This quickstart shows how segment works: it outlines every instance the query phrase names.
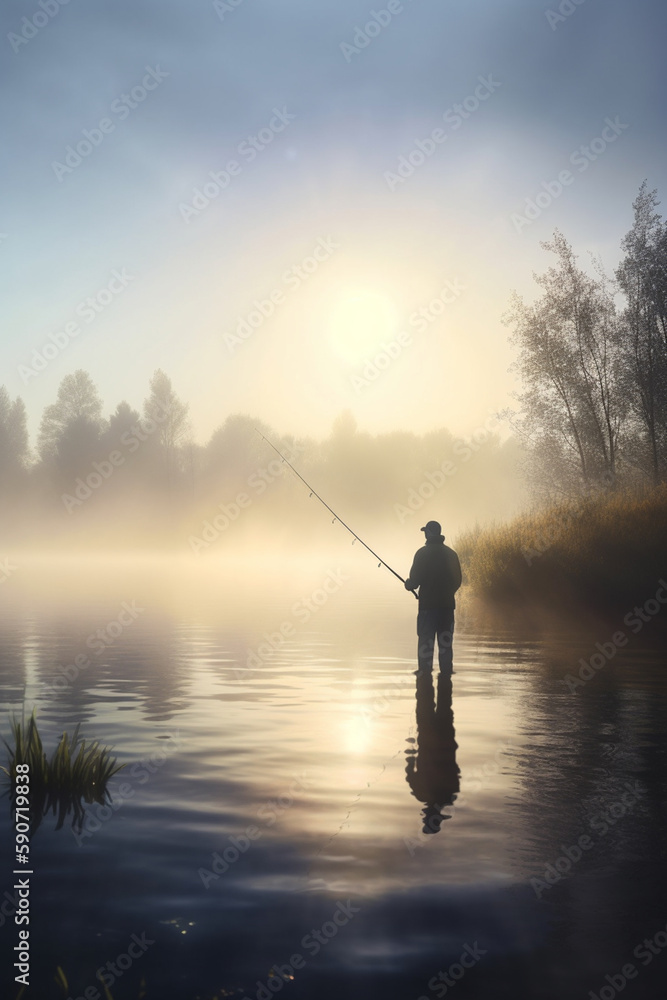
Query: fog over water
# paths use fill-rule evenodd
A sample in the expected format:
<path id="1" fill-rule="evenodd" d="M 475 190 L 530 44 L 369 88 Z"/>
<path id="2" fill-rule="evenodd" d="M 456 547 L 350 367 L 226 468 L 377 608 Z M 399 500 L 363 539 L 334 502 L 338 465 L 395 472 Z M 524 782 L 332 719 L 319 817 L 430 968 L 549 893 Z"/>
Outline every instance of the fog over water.
<path id="1" fill-rule="evenodd" d="M 222 556 L 233 549 L 252 554 L 268 545 L 316 549 L 335 543 L 335 533 L 327 531 L 327 512 L 297 475 L 301 475 L 334 511 L 356 530 L 370 531 L 377 542 L 417 531 L 428 517 L 440 518 L 449 537 L 478 523 L 507 518 L 528 501 L 521 475 L 523 457 L 503 415 L 491 412 L 471 434 L 456 436 L 443 427 L 422 435 L 399 431 L 374 435 L 360 428 L 349 410 L 339 414 L 326 438 L 288 437 L 244 413 L 225 416 L 209 440 L 201 444 L 194 439 L 187 403 L 177 395 L 171 378 L 159 369 L 152 376 L 141 412 L 123 400 L 111 412 L 104 407 L 90 374 L 79 370 L 63 378 L 55 401 L 45 409 L 35 443 L 28 433 L 25 407 L 19 397 L 12 401 L 5 389 L 0 396 L 0 457 L 5 473 L 0 501 L 5 521 L 6 545 L 33 551 L 161 550 Z"/>

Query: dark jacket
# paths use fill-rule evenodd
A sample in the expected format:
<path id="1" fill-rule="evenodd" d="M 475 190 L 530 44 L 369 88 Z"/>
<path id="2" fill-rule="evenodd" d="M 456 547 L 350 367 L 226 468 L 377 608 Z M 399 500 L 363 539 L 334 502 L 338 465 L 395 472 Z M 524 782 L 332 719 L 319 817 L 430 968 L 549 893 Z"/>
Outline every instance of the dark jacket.
<path id="1" fill-rule="evenodd" d="M 459 559 L 455 551 L 444 544 L 444 536 L 440 535 L 438 538 L 428 539 L 423 547 L 416 552 L 407 583 L 410 590 L 419 587 L 419 610 L 436 609 L 454 610 L 455 606 L 455 593 L 461 587 L 462 577 Z"/>

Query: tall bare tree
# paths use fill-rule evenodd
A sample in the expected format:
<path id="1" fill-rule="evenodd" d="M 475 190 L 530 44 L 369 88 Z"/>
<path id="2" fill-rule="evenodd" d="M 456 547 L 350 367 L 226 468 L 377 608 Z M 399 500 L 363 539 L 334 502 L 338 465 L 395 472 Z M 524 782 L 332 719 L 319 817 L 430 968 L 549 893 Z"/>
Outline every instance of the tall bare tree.
<path id="1" fill-rule="evenodd" d="M 638 422 L 647 455 L 651 479 L 657 484 L 663 479 L 667 438 L 667 227 L 656 210 L 659 203 L 656 190 L 649 191 L 645 180 L 634 203 L 634 224 L 621 243 L 625 256 L 617 271 L 618 282 L 626 297 L 624 351 L 623 355 L 625 383 L 633 414 Z"/>
<path id="2" fill-rule="evenodd" d="M 542 297 L 530 306 L 515 294 L 505 321 L 514 327 L 513 340 L 519 347 L 519 357 L 515 367 L 522 378 L 523 386 L 518 395 L 522 408 L 516 429 L 531 446 L 535 457 L 542 458 L 543 484 L 549 492 L 574 492 L 614 485 L 618 474 L 619 440 L 626 406 L 620 384 L 620 330 L 611 289 L 602 275 L 589 276 L 577 264 L 577 258 L 564 236 L 556 230 L 552 242 L 543 243 L 542 247 L 556 255 L 556 264 L 535 279 L 543 291 Z"/>

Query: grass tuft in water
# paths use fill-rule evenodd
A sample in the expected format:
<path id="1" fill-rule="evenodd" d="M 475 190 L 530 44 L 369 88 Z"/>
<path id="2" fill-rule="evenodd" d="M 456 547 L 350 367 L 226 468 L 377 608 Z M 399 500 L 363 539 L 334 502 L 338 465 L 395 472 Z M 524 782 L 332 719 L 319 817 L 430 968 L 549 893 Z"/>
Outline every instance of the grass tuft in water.
<path id="1" fill-rule="evenodd" d="M 118 765 L 109 748 L 101 746 L 99 741 L 90 742 L 80 737 L 80 724 L 70 736 L 64 731 L 50 760 L 46 756 L 33 709 L 30 719 L 12 719 L 10 724 L 13 745 L 2 739 L 8 751 L 8 766 L 0 768 L 11 781 L 12 792 L 16 785 L 17 765 L 28 765 L 29 773 L 31 832 L 35 831 L 49 810 L 58 815 L 57 829 L 61 828 L 67 815 L 73 813 L 73 826 L 80 826 L 86 813 L 82 802 L 104 804 L 107 797 L 107 782 L 125 765 Z"/>

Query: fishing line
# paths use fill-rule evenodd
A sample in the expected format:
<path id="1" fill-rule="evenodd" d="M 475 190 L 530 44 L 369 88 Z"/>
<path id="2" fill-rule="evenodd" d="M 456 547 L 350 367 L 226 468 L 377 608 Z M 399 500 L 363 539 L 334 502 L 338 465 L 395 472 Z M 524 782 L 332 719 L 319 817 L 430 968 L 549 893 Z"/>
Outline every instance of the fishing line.
<path id="1" fill-rule="evenodd" d="M 335 512 L 317 492 L 301 475 L 280 451 L 256 428 L 257 432 L 260 436 L 280 457 L 289 467 L 307 488 L 310 492 L 310 496 L 315 496 L 333 516 L 332 525 L 337 521 L 353 536 L 354 540 L 358 540 L 378 561 L 378 567 L 383 566 L 387 569 L 404 584 L 406 581 L 357 535 Z M 417 593 L 413 590 L 410 592 L 418 599 Z"/>

